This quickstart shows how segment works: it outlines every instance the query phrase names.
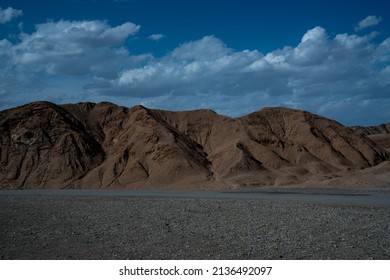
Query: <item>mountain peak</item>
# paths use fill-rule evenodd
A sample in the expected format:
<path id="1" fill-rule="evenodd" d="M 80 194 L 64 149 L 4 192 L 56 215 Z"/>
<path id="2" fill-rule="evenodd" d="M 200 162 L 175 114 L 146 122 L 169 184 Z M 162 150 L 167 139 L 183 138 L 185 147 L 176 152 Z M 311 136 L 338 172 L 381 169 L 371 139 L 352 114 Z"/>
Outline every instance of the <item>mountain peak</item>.
<path id="1" fill-rule="evenodd" d="M 1 188 L 181 188 L 229 188 L 267 186 L 282 186 L 338 176 L 343 172 L 368 168 L 390 159 L 390 153 L 361 133 L 328 119 L 301 110 L 269 107 L 236 119 L 219 115 L 210 110 L 198 110 L 177 112 L 149 109 L 140 105 L 128 108 L 106 102 L 57 105 L 49 102 L 36 102 L 1 112 L 0 131 L 2 136 L 0 146 L 1 161 L 0 168 Z"/>

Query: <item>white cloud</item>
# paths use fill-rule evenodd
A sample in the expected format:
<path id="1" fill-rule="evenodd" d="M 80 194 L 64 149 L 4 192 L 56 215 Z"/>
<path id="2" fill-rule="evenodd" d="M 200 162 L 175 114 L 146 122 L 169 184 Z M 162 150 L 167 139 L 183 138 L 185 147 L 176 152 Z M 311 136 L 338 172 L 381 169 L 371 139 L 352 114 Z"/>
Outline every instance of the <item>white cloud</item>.
<path id="1" fill-rule="evenodd" d="M 29 44 L 35 48 L 39 48 L 40 50 L 48 46 L 53 46 L 64 49 L 67 47 L 75 48 L 90 47 L 100 47 L 121 45 L 129 37 L 139 32 L 140 26 L 130 22 L 128 22 L 116 27 L 111 27 L 102 21 L 64 21 L 62 20 L 58 22 L 49 22 L 42 24 L 38 24 L 36 27 L 37 31 L 30 35 L 23 34 L 23 44 Z"/>
<path id="2" fill-rule="evenodd" d="M 167 36 L 164 35 L 162 34 L 153 34 L 148 37 L 150 40 L 156 41 L 159 41 Z"/>
<path id="3" fill-rule="evenodd" d="M 128 67 L 132 65 L 132 60 L 126 48 L 121 47 L 128 37 L 137 33 L 141 26 L 128 22 L 116 27 L 112 27 L 101 21 L 60 21 L 41 24 L 36 26 L 36 32 L 29 34 L 22 34 L 20 43 L 13 46 L 14 58 L 14 62 L 17 69 L 21 71 L 42 72 L 52 75 L 72 75 L 76 76 L 93 75 L 100 77 L 115 77 L 122 67 Z"/>
<path id="4" fill-rule="evenodd" d="M 355 31 L 360 31 L 366 28 L 378 25 L 382 20 L 382 18 L 377 16 L 369 15 L 371 16 L 367 16 L 365 19 L 361 20 L 355 28 Z"/>
<path id="5" fill-rule="evenodd" d="M 151 55 L 132 56 L 123 45 L 127 38 L 136 34 L 141 27 L 129 22 L 113 27 L 102 21 L 58 21 L 36 25 L 36 31 L 31 34 L 21 33 L 20 42 L 12 44 L 6 39 L 0 40 L 0 103 L 12 103 L 45 98 L 55 100 L 59 91 L 73 97 L 83 95 L 83 87 L 94 79 L 115 79 L 122 69 L 132 67 L 148 59 Z M 29 96 L 24 93 L 31 92 L 32 88 L 37 89 Z M 72 80 L 66 77 L 73 77 Z"/>
<path id="6" fill-rule="evenodd" d="M 23 14 L 22 10 L 12 9 L 14 8 L 9 7 L 5 9 L 2 9 L 0 6 L 0 24 L 4 24 L 11 21 L 15 18 L 23 15 Z"/>
<path id="7" fill-rule="evenodd" d="M 168 55 L 168 59 L 171 59 L 179 61 L 189 61 L 196 60 L 201 61 L 219 58 L 232 52 L 227 48 L 223 42 L 217 38 L 213 36 L 206 36 L 199 40 L 186 43 L 180 46 Z"/>
<path id="8" fill-rule="evenodd" d="M 390 104 L 390 37 L 378 43 L 374 33 L 363 36 L 352 34 L 337 34 L 331 37 L 323 27 L 316 27 L 306 32 L 297 46 L 289 46 L 263 54 L 254 49 L 237 51 L 230 48 L 221 40 L 213 36 L 206 36 L 200 39 L 182 44 L 163 57 L 156 58 L 149 54 L 135 56 L 123 45 L 127 38 L 136 34 L 140 27 L 129 22 L 113 28 L 103 21 L 58 21 L 38 25 L 33 34 L 22 34 L 20 43 L 13 44 L 6 40 L 0 40 L 0 109 L 18 102 L 45 99 L 57 102 L 94 101 L 108 100 L 126 105 L 141 103 L 147 106 L 173 110 L 180 110 L 200 108 L 211 108 L 220 113 L 235 116 L 242 115 L 266 106 L 285 106 L 309 110 L 351 124 L 364 124 L 373 119 L 378 123 L 390 121 L 390 112 L 384 108 Z"/>
<path id="9" fill-rule="evenodd" d="M 251 90 L 253 84 L 244 82 L 248 74 L 244 74 L 245 67 L 262 56 L 256 51 L 250 51 L 234 52 L 230 49 L 226 47 L 222 41 L 212 36 L 207 36 L 199 40 L 186 43 L 175 49 L 164 58 L 152 60 L 148 64 L 138 68 L 131 69 L 124 71 L 116 81 L 112 81 L 112 86 L 116 88 L 116 93 L 120 92 L 138 97 L 149 97 L 167 94 L 181 95 L 191 95 L 195 93 L 212 93 L 235 94 L 240 86 L 245 91 Z M 108 93 L 110 89 L 104 88 L 103 90 Z"/>
<path id="10" fill-rule="evenodd" d="M 229 48 L 220 40 L 212 36 L 207 36 L 199 40 L 183 44 L 161 59 L 152 59 L 145 65 L 123 71 L 118 79 L 112 80 L 102 88 L 91 86 L 90 89 L 101 94 L 114 93 L 119 96 L 130 96 L 146 99 L 145 104 L 166 109 L 175 109 L 179 105 L 181 110 L 205 106 L 236 116 L 267 105 L 296 107 L 313 111 L 335 118 L 339 117 L 351 122 L 347 111 L 356 111 L 356 106 L 366 100 L 377 99 L 372 104 L 390 104 L 390 78 L 389 74 L 390 38 L 377 45 L 372 42 L 374 35 L 360 36 L 353 34 L 338 34 L 331 39 L 322 27 L 315 27 L 304 34 L 300 44 L 295 47 L 286 47 L 263 55 L 256 51 L 235 51 Z M 382 114 L 381 119 L 390 117 Z M 378 114 L 374 108 L 372 114 Z"/>
<path id="11" fill-rule="evenodd" d="M 306 42 L 307 41 L 317 42 L 324 41 L 327 39 L 327 35 L 325 29 L 319 26 L 316 27 L 306 32 L 303 36 L 301 40 L 301 44 Z"/>

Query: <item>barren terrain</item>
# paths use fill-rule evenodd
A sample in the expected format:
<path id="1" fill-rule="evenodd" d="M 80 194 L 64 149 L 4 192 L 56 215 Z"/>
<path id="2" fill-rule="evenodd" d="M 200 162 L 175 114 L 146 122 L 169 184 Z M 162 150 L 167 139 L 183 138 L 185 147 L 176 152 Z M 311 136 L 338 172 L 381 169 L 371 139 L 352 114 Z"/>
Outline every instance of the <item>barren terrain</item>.
<path id="1" fill-rule="evenodd" d="M 46 102 L 35 102 L 24 106 L 0 112 L 0 212 L 0 259 L 390 259 L 390 143 L 389 124 L 372 127 L 346 127 L 336 122 L 308 112 L 283 108 L 266 108 L 240 118 L 225 117 L 208 110 L 173 112 L 147 109 L 141 106 L 127 108 L 108 103 L 88 103 L 57 105 Z"/>
<path id="2" fill-rule="evenodd" d="M 283 193 L 269 197 L 247 199 L 234 196 L 230 198 L 200 197 L 195 198 L 181 197 L 135 196 L 111 193 L 96 195 L 85 193 L 74 194 L 64 193 L 44 193 L 32 195 L 22 194 L 15 195 L 0 193 L 0 255 L 2 259 L 386 259 L 390 259 L 390 193 L 381 191 L 373 193 L 362 192 L 354 193 L 336 193 L 327 191 L 328 196 L 320 199 L 317 191 L 313 189 L 312 202 L 294 197 L 294 192 L 289 194 Z M 380 203 L 375 203 L 381 196 Z"/>
<path id="3" fill-rule="evenodd" d="M 321 186 L 380 187 L 390 187 L 389 150 L 389 133 L 388 125 L 373 127 L 346 127 L 334 121 L 304 111 L 282 108 L 266 108 L 240 118 L 232 118 L 220 115 L 210 110 L 175 112 L 149 109 L 141 106 L 127 108 L 108 103 L 88 103 L 57 105 L 46 102 L 35 102 L 23 106 L 0 112 L 0 188 L 7 189 L 75 188 L 122 189 L 224 189 Z"/>

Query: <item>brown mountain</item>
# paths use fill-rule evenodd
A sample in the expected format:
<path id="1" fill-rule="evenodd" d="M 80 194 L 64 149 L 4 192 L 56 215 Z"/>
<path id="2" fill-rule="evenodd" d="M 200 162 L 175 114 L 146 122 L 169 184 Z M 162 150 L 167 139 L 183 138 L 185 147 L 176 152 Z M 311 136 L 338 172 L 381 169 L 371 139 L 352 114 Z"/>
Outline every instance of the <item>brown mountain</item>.
<path id="1" fill-rule="evenodd" d="M 352 127 L 352 129 L 365 135 L 369 135 L 386 134 L 390 134 L 390 123 L 386 123 L 388 124 L 380 124 L 382 125 L 364 127 L 360 126 L 356 126 Z"/>
<path id="2" fill-rule="evenodd" d="M 366 136 L 376 143 L 384 148 L 389 152 L 390 152 L 390 123 L 386 123 L 388 124 L 383 124 L 376 126 L 371 126 L 367 127 L 357 126 L 351 128 L 355 130 L 355 131 L 362 134 Z"/>
<path id="3" fill-rule="evenodd" d="M 84 103 L 59 106 L 48 102 L 38 102 L 0 112 L 0 188 L 195 188 L 200 189 L 269 186 L 283 186 L 327 179 L 349 172 L 369 168 L 390 159 L 390 153 L 357 130 L 343 126 L 337 122 L 303 111 L 281 108 L 267 108 L 240 118 L 232 118 L 219 115 L 209 110 L 174 112 L 147 109 L 141 106 L 127 108 L 108 103 Z"/>

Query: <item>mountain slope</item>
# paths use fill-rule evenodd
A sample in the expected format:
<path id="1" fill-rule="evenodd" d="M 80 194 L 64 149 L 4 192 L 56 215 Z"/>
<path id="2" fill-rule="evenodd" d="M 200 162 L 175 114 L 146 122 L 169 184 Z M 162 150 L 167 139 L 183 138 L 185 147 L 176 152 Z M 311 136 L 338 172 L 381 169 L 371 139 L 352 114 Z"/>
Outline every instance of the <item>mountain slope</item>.
<path id="1" fill-rule="evenodd" d="M 21 107 L 1 112 L 0 119 L 0 153 L 1 159 L 0 176 L 1 188 L 32 188 L 36 187 L 55 188 L 66 187 L 76 179 L 82 178 L 85 174 L 96 167 L 104 161 L 105 154 L 99 142 L 86 131 L 83 123 L 78 120 L 60 106 L 45 102 L 37 102 Z"/>
<path id="2" fill-rule="evenodd" d="M 390 152 L 390 123 L 386 123 L 388 124 L 383 124 L 376 126 L 363 127 L 359 126 L 352 127 L 355 131 L 364 135 L 371 139 L 373 141 L 380 146 L 384 148 L 389 152 Z"/>
<path id="3" fill-rule="evenodd" d="M 304 111 L 281 108 L 269 108 L 235 119 L 219 115 L 209 110 L 174 112 L 148 109 L 141 106 L 127 108 L 108 103 L 89 103 L 69 104 L 60 106 L 46 102 L 38 102 L 0 112 L 0 155 L 1 159 L 0 174 L 0 188 L 199 188 L 230 188 L 260 186 L 281 186 L 300 183 L 315 178 L 321 180 L 334 177 L 343 172 L 364 169 L 388 160 L 390 156 L 386 150 L 359 132 L 338 123 Z"/>

